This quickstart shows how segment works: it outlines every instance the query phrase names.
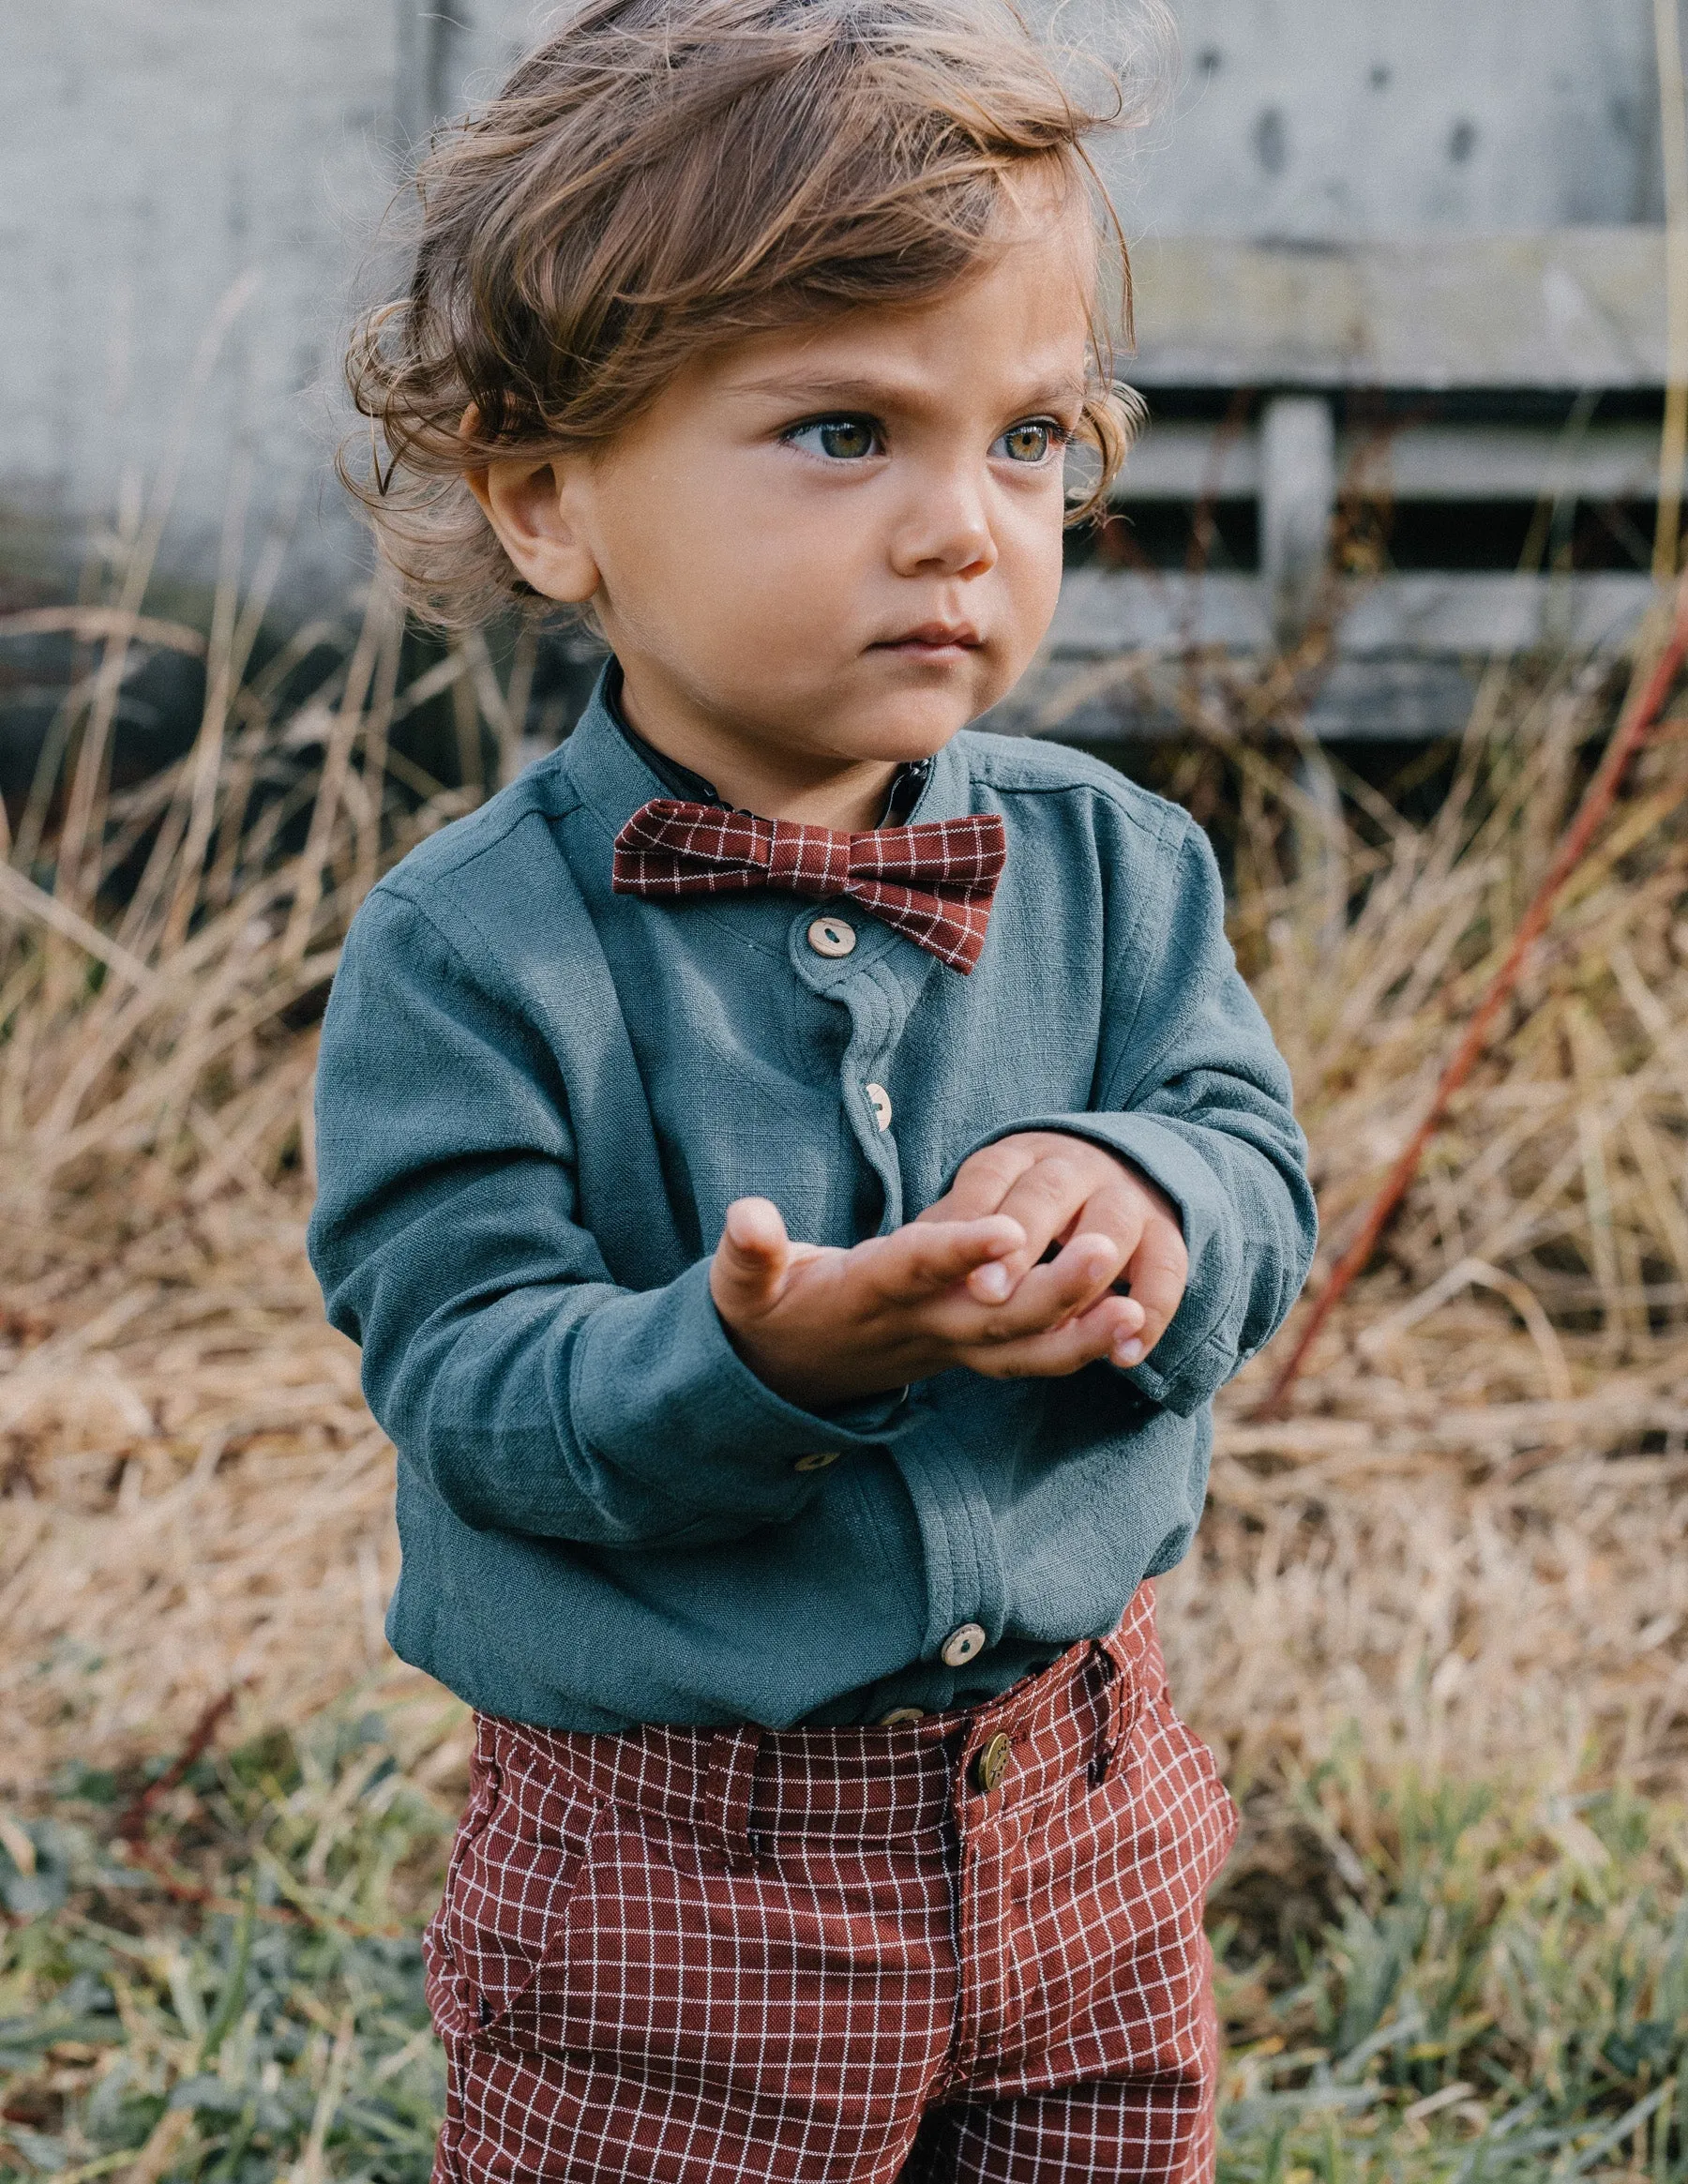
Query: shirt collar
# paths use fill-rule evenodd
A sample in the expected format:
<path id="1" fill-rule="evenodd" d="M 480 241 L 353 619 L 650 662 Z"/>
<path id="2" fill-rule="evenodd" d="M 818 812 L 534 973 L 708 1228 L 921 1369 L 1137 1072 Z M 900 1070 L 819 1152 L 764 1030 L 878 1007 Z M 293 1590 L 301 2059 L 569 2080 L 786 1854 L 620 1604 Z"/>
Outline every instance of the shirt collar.
<path id="1" fill-rule="evenodd" d="M 607 664 L 595 695 L 627 746 L 677 799 L 726 808 L 725 801 L 710 781 L 656 748 L 627 722 L 620 701 L 622 670 L 613 656 Z M 906 762 L 898 770 L 891 785 L 886 807 L 879 822 L 882 826 L 906 824 L 931 776 L 934 760 Z"/>

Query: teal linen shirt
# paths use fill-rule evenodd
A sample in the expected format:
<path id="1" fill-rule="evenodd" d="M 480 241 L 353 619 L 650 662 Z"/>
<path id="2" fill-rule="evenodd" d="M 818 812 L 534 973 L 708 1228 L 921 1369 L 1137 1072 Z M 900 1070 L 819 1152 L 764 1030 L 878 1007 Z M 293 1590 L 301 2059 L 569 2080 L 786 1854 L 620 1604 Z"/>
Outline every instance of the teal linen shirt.
<path id="1" fill-rule="evenodd" d="M 1287 1072 L 1225 940 L 1220 882 L 1207 840 L 1186 815 L 1070 749 L 965 731 L 937 756 L 911 819 L 1000 813 L 1009 851 L 980 964 L 965 978 L 853 906 L 761 893 L 653 902 L 611 893 L 611 842 L 625 819 L 664 786 L 613 724 L 600 691 L 569 740 L 482 809 L 418 847 L 374 890 L 354 925 L 326 1013 L 317 1086 L 319 1196 L 309 1244 L 333 1323 L 360 1344 L 369 1403 L 397 1446 L 402 1572 L 387 1624 L 395 1649 L 486 1711 L 559 1729 L 610 1732 L 639 1724 L 850 1724 L 992 1695 L 1076 1640 L 1110 1629 L 1140 1580 L 1184 1555 L 1204 1503 L 1213 1392 L 1277 1328 L 1306 1273 L 1315 1220 Z M 763 1387 L 731 1348 L 708 1292 L 708 1259 L 735 1197 L 772 1197 L 795 1237 L 841 1246 L 900 1225 L 939 1197 L 972 1150 L 1029 1128 L 1075 1133 L 1126 1157 L 1178 1205 L 1191 1264 L 1183 1304 L 1150 1359 L 1128 1374 L 1099 1364 L 1063 1379 L 993 1380 L 957 1369 L 885 1399 L 813 1415 Z M 851 954 L 818 954 L 806 935 L 823 906 L 855 930 Z M 980 1626 L 985 1649 L 958 1669 L 940 1656 L 962 1623 Z"/>

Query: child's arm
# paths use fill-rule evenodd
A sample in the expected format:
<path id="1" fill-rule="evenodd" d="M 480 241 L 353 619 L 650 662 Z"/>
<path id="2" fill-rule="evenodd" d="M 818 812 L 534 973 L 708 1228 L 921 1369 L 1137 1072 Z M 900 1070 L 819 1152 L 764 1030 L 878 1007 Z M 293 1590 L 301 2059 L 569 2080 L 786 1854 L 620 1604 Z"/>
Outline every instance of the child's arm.
<path id="1" fill-rule="evenodd" d="M 800 1246 L 799 1374 L 761 1373 L 755 1336 L 730 1338 L 718 1300 L 738 1316 L 768 1274 L 770 1232 L 784 1229 L 766 1202 L 741 1201 L 720 1251 L 653 1290 L 618 1286 L 580 1212 L 567 1095 L 544 1040 L 412 902 L 387 888 L 371 896 L 350 936 L 324 1026 L 317 1089 L 319 1197 L 309 1244 L 334 1324 L 363 1346 L 365 1388 L 377 1419 L 457 1515 L 473 1525 L 606 1544 L 731 1538 L 794 1516 L 817 1488 L 817 1471 L 796 1462 L 819 1451 L 873 1448 L 895 1437 L 902 1384 L 958 1363 L 993 1308 L 955 1291 L 971 1272 L 1025 1242 L 1013 1220 L 913 1226 L 845 1253 Z M 1113 1246 L 1078 1242 L 998 1312 L 1018 1332 L 1012 1371 L 1070 1373 L 1142 1323 L 1139 1307 L 1108 1294 Z M 832 1405 L 883 1393 L 889 1399 L 840 1417 Z"/>
<path id="2" fill-rule="evenodd" d="M 495 959 L 479 960 L 403 893 L 384 885 L 369 898 L 350 933 L 324 1021 L 316 1092 L 319 1194 L 309 1242 L 332 1323 L 361 1346 L 364 1388 L 371 1408 L 411 1466 L 468 1525 L 604 1545 L 733 1538 L 797 1515 L 819 1481 L 793 1467 L 806 1453 L 870 1446 L 867 1438 L 786 1403 L 758 1381 L 731 1346 L 710 1296 L 706 1260 L 659 1288 L 634 1291 L 617 1283 L 582 1213 L 568 1090 L 542 1034 L 505 990 Z"/>
<path id="3" fill-rule="evenodd" d="M 1077 1217 L 1142 1260 L 1126 1267 L 1134 1289 L 1151 1308 L 1134 1383 L 1152 1399 L 1183 1414 L 1196 1409 L 1272 1336 L 1290 1307 L 1311 1262 L 1318 1220 L 1287 1068 L 1240 973 L 1225 932 L 1222 883 L 1208 841 L 1194 822 L 1187 822 L 1166 899 L 1149 929 L 1132 930 L 1126 903 L 1109 912 L 1128 937 L 1113 971 L 1090 1112 L 1030 1117 L 1007 1124 L 962 1161 L 947 1193 L 921 1217 L 945 1223 L 1012 1214 L 1026 1231 L 1026 1245 L 972 1279 L 975 1289 L 1004 1273 L 1017 1283 Z M 1153 1196 L 1146 1208 L 1136 1198 L 1114 1206 L 1087 1164 L 1062 1162 L 1050 1137 L 1080 1140 L 1108 1153 Z M 1183 1263 L 1168 1235 L 1167 1212 L 1176 1215 Z M 1168 1326 L 1164 1317 L 1168 1295 L 1178 1304 Z M 1156 1036 L 1145 1042 L 1138 1027 L 1155 1025 Z"/>

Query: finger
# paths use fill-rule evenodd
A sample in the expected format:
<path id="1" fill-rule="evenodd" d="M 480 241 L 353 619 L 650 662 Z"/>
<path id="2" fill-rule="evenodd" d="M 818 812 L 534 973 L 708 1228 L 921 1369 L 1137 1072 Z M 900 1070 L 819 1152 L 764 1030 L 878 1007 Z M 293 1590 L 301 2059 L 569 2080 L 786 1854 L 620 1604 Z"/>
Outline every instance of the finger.
<path id="1" fill-rule="evenodd" d="M 737 1200 L 728 1210 L 723 1233 L 711 1265 L 710 1287 L 717 1309 L 730 1321 L 757 1315 L 776 1301 L 788 1273 L 791 1254 L 785 1225 L 777 1207 L 765 1198 L 749 1197 Z"/>
<path id="2" fill-rule="evenodd" d="M 976 1276 L 971 1287 L 980 1301 L 992 1302 L 1012 1292 L 1034 1263 L 1052 1261 L 1061 1246 L 1081 1236 L 1107 1236 L 1116 1243 L 1115 1263 L 1108 1281 L 1117 1282 L 1138 1242 L 1147 1211 L 1138 1195 L 1111 1186 L 1093 1192 L 1062 1228 L 1057 1228 L 1037 1255 L 1025 1268 L 1009 1261 L 1010 1288 L 1003 1290 L 1001 1284 Z M 1009 1203 L 1017 1202 L 1018 1194 L 1010 1192 Z"/>
<path id="3" fill-rule="evenodd" d="M 1125 1270 L 1132 1298 L 1144 1308 L 1144 1322 L 1134 1343 L 1128 1342 L 1116 1362 L 1129 1368 L 1150 1354 L 1165 1333 L 1182 1302 L 1188 1277 L 1187 1251 L 1178 1223 L 1154 1213 L 1145 1226 L 1143 1235 Z"/>
<path id="4" fill-rule="evenodd" d="M 1133 1339 L 1136 1323 L 1129 1300 L 1108 1294 L 1088 1311 L 1039 1333 L 1009 1344 L 989 1344 L 961 1350 L 960 1362 L 982 1376 L 994 1378 L 1065 1377 L 1103 1359 L 1111 1359 L 1122 1343 Z"/>
<path id="5" fill-rule="evenodd" d="M 1053 1243 L 1075 1236 L 1081 1228 L 1098 1234 L 1111 1234 L 1119 1225 L 1118 1217 L 1083 1218 L 1093 1198 L 1114 1199 L 1116 1193 L 1094 1193 L 1095 1170 L 1093 1161 L 1057 1150 L 1041 1156 L 1018 1177 L 1002 1200 L 999 1212 L 1018 1221 L 1028 1235 L 1025 1252 L 1004 1266 L 1012 1286 L 1017 1286 Z M 1136 1227 L 1121 1236 L 1114 1273 L 1119 1273 L 1138 1238 Z M 975 1284 L 975 1292 L 984 1301 L 992 1301 L 998 1283 Z M 1117 1194 L 1122 1207 L 1130 1203 L 1124 1194 Z"/>
<path id="6" fill-rule="evenodd" d="M 977 1340 L 999 1344 L 1020 1340 L 1054 1327 L 1084 1312 L 1109 1292 L 1121 1267 L 1118 1245 L 1108 1236 L 1088 1233 L 1074 1237 L 1050 1264 L 1032 1268 L 1008 1302 L 985 1308 L 979 1315 Z M 1120 1300 L 1131 1312 L 1134 1327 L 1139 1323 L 1133 1299 Z M 970 1303 L 974 1284 L 969 1282 Z"/>
<path id="7" fill-rule="evenodd" d="M 916 1217 L 919 1222 L 971 1221 L 997 1213 L 1006 1194 L 1037 1155 L 1022 1137 L 998 1141 L 980 1150 L 962 1164 L 946 1194 Z"/>
<path id="8" fill-rule="evenodd" d="M 1024 1235 L 1017 1223 L 994 1217 L 968 1223 L 912 1224 L 851 1254 L 880 1302 L 900 1306 L 921 1303 L 963 1282 L 974 1270 L 1023 1248 Z"/>

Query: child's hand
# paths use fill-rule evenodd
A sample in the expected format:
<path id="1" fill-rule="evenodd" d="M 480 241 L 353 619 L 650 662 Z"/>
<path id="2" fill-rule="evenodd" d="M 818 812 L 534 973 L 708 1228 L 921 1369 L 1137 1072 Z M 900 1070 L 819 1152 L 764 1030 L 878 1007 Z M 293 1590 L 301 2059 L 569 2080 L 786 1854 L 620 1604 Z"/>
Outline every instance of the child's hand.
<path id="1" fill-rule="evenodd" d="M 1123 1158 L 1085 1139 L 1058 1133 L 1026 1132 L 996 1140 L 965 1161 L 948 1193 L 918 1217 L 921 1223 L 976 1224 L 987 1216 L 1013 1218 L 1025 1232 L 1025 1245 L 979 1266 L 969 1274 L 966 1287 L 982 1302 L 998 1303 L 1019 1294 L 1051 1243 L 1069 1247 L 1078 1239 L 1104 1239 L 1113 1247 L 1109 1285 L 1123 1276 L 1145 1316 L 1138 1330 L 1111 1353 L 1117 1365 L 1133 1366 L 1153 1350 L 1177 1310 L 1188 1277 L 1188 1258 L 1177 1210 L 1162 1191 Z"/>
<path id="2" fill-rule="evenodd" d="M 1063 1377 L 1106 1356 L 1123 1363 L 1146 1319 L 1140 1302 L 1110 1293 L 1123 1258 L 1112 1233 L 1075 1234 L 1052 1263 L 1022 1271 L 1044 1248 L 1017 1218 L 934 1219 L 932 1215 L 848 1250 L 790 1242 L 778 1210 L 764 1198 L 734 1202 L 711 1268 L 711 1295 L 737 1351 L 767 1387 L 804 1408 L 821 1408 L 889 1391 L 962 1364 L 989 1377 Z M 975 1294 L 997 1268 L 1010 1269 L 1002 1302 Z"/>

